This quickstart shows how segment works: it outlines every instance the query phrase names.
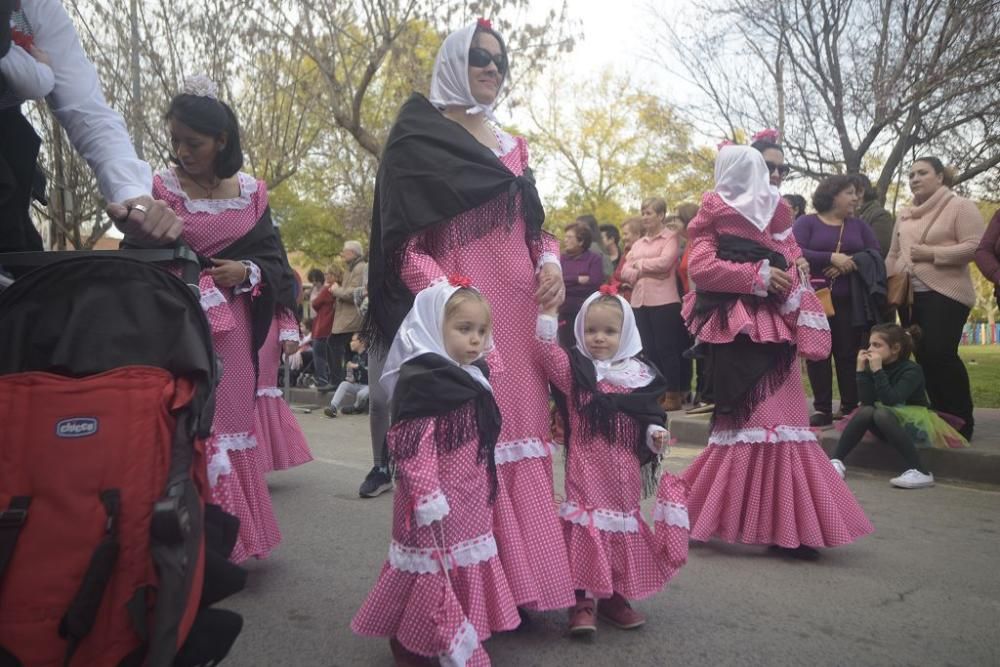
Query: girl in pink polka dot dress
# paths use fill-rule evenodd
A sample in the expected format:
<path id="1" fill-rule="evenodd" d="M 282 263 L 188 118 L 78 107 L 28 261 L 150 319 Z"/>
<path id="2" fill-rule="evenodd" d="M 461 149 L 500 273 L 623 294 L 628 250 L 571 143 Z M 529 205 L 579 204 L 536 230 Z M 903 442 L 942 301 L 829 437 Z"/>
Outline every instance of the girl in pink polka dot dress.
<path id="1" fill-rule="evenodd" d="M 657 532 L 664 531 L 659 541 L 639 512 L 643 487 L 652 485 L 661 453 L 669 442 L 665 413 L 658 400 L 667 387 L 658 372 L 636 357 L 643 349 L 631 307 L 607 285 L 585 301 L 574 322 L 576 347 L 568 352 L 557 345 L 555 312 L 539 315 L 538 324 L 542 363 L 551 382 L 561 394 L 558 401 L 567 427 L 566 499 L 560 510 L 577 603 L 570 611 L 570 633 L 577 636 L 595 632 L 597 616 L 622 630 L 643 626 L 645 618 L 631 607 L 628 600 L 647 598 L 660 590 L 686 560 L 687 524 L 682 482 L 666 473 L 661 481 L 662 502 L 657 504 Z M 673 512 L 665 511 L 673 500 Z"/>
<path id="2" fill-rule="evenodd" d="M 492 527 L 493 501 L 498 490 L 493 449 L 500 432 L 500 412 L 490 387 L 490 373 L 482 355 L 492 347 L 489 305 L 478 291 L 470 288 L 468 279 L 441 280 L 418 294 L 389 352 L 381 381 L 392 401 L 393 424 L 386 439 L 397 470 L 390 552 L 376 583 L 352 622 L 352 630 L 360 635 L 389 637 L 397 664 L 430 664 L 482 666 L 490 662 L 481 644 L 495 631 L 511 630 L 521 622 L 501 564 Z"/>
<path id="3" fill-rule="evenodd" d="M 297 421 L 282 396 L 282 392 L 276 385 L 282 350 L 293 354 L 299 342 L 298 325 L 291 311 L 284 307 L 279 307 L 277 314 L 272 320 L 265 342 L 259 353 L 259 377 L 255 410 L 255 431 L 261 452 L 258 459 L 264 473 L 276 470 L 284 470 L 309 462 L 312 458 L 308 443 Z"/>
<path id="4" fill-rule="evenodd" d="M 202 84 L 175 97 L 166 116 L 177 166 L 158 172 L 153 178 L 153 198 L 164 200 L 183 221 L 182 240 L 198 254 L 212 260 L 213 267 L 202 271 L 199 282 L 202 304 L 211 328 L 214 349 L 221 365 L 221 378 L 218 384 L 212 434 L 207 444 L 208 472 L 212 502 L 241 520 L 238 538 L 230 559 L 236 562 L 266 557 L 282 539 L 263 474 L 254 422 L 257 381 L 256 355 L 267 329 L 261 329 L 259 343 L 255 338 L 254 306 L 258 303 L 272 315 L 277 301 L 275 284 L 280 273 L 279 245 L 270 218 L 265 184 L 238 170 L 242 163 L 238 125 L 231 109 L 216 98 L 214 84 L 203 79 Z M 255 249 L 249 254 L 230 259 L 221 259 L 243 247 Z"/>
<path id="5" fill-rule="evenodd" d="M 849 543 L 874 530 L 859 504 L 829 463 L 810 426 L 797 355 L 815 360 L 829 355 L 830 331 L 822 306 L 794 265 L 801 254 L 792 234 L 792 213 L 770 184 L 764 158 L 752 148 L 732 145 L 721 148 L 716 164 L 716 191 L 705 194 L 698 214 L 688 227 L 691 249 L 688 272 L 699 291 L 685 296 L 684 315 L 694 336 L 710 344 L 716 392 L 716 409 L 707 447 L 681 475 L 690 488 L 689 506 L 692 539 L 706 541 L 713 537 L 729 542 L 771 545 L 796 558 L 816 559 L 817 549 Z"/>

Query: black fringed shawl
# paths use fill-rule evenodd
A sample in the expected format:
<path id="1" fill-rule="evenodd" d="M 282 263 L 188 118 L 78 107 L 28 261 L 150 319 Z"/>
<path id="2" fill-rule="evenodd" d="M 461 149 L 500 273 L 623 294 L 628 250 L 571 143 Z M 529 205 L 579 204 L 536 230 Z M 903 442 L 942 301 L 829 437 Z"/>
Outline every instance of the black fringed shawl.
<path id="1" fill-rule="evenodd" d="M 376 179 L 370 238 L 369 305 L 365 327 L 370 346 L 383 350 L 387 349 L 414 299 L 400 277 L 403 249 L 410 238 L 425 232 L 439 232 L 436 226 L 507 193 L 507 216 L 443 233 L 425 234 L 432 256 L 439 257 L 447 251 L 484 236 L 500 225 L 513 226 L 516 195 L 521 194 L 527 247 L 540 252 L 544 212 L 530 168 L 521 176 L 515 176 L 492 151 L 459 125 L 446 117 L 422 95 L 414 93 L 402 107 L 386 143 Z"/>
<path id="2" fill-rule="evenodd" d="M 398 439 L 393 452 L 395 460 L 405 460 L 415 455 L 424 432 L 424 426 L 418 419 L 435 417 L 435 445 L 439 453 L 451 452 L 475 438 L 478 444 L 477 463 L 486 465 L 490 480 L 490 500 L 495 500 L 497 487 L 495 448 L 501 430 L 501 414 L 492 392 L 455 364 L 434 353 L 426 353 L 401 365 L 392 400 L 391 411 L 394 437 Z M 481 359 L 474 364 L 489 378 L 489 367 Z"/>
<path id="3" fill-rule="evenodd" d="M 593 362 L 575 348 L 567 352 L 572 372 L 573 384 L 573 403 L 575 410 L 581 415 L 587 434 L 599 434 L 609 443 L 631 447 L 643 471 L 643 496 L 650 496 L 655 490 L 659 457 L 647 447 L 646 436 L 649 425 L 666 426 L 666 413 L 658 400 L 666 390 L 665 380 L 650 363 L 646 365 L 656 374 L 648 385 L 634 389 L 627 393 L 607 393 L 600 391 Z M 553 395 L 564 422 L 567 457 L 571 456 L 571 422 L 568 414 L 566 397 L 553 386 Z"/>
<path id="4" fill-rule="evenodd" d="M 778 389 L 786 380 L 797 351 L 791 343 L 755 343 L 748 336 L 740 334 L 730 343 L 712 344 L 709 348 L 712 359 L 711 367 L 713 375 L 715 407 L 713 419 L 722 418 L 735 424 L 744 423 L 760 403 Z M 753 315 L 763 309 L 771 311 L 776 317 L 782 300 L 772 293 L 765 297 L 752 294 L 709 292 L 698 290 L 691 317 L 696 336 L 713 315 L 718 315 L 721 327 L 727 328 L 729 311 L 736 302 L 742 302 Z M 722 260 L 740 263 L 755 263 L 768 259 L 772 267 L 787 271 L 789 264 L 783 255 L 752 240 L 733 235 L 719 235 L 716 257 Z"/>

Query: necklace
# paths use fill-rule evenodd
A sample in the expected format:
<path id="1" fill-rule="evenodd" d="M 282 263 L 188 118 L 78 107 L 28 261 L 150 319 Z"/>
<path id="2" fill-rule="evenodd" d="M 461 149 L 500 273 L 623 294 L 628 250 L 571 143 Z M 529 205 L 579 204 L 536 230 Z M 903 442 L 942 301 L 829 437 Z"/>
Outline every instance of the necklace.
<path id="1" fill-rule="evenodd" d="M 206 193 L 206 198 L 210 200 L 214 198 L 214 192 L 222 184 L 222 179 L 217 179 L 215 183 L 210 187 L 208 187 L 199 182 L 194 176 L 181 166 L 180 168 L 191 183 L 195 185 Z"/>

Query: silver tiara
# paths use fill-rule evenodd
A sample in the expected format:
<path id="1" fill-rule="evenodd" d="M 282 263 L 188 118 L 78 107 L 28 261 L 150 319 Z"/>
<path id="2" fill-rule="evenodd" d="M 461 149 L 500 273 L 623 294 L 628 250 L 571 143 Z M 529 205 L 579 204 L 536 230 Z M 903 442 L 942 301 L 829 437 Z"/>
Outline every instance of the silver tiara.
<path id="1" fill-rule="evenodd" d="M 185 94 L 202 97 L 206 97 L 218 100 L 218 89 L 216 85 L 207 75 L 201 74 L 198 74 L 185 78 L 181 92 Z"/>

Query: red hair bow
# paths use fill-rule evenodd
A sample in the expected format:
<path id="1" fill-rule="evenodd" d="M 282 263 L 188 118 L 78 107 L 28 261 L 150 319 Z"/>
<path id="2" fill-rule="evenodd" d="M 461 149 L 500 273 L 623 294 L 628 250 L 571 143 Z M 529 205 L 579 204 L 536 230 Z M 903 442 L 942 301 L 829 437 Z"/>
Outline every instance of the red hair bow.
<path id="1" fill-rule="evenodd" d="M 601 285 L 598 291 L 604 296 L 618 296 L 618 288 L 617 284 L 605 284 Z"/>
<path id="2" fill-rule="evenodd" d="M 477 25 L 482 28 L 489 30 L 492 30 L 492 25 L 490 20 L 483 18 L 478 18 Z"/>
<path id="3" fill-rule="evenodd" d="M 448 276 L 448 281 L 451 286 L 462 288 L 469 288 L 473 285 L 470 277 L 455 274 L 457 275 Z"/>
<path id="4" fill-rule="evenodd" d="M 758 132 L 751 137 L 751 142 L 755 142 L 760 140 L 767 141 L 774 143 L 779 143 L 780 135 L 777 129 L 768 128 Z"/>

